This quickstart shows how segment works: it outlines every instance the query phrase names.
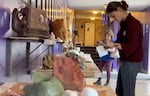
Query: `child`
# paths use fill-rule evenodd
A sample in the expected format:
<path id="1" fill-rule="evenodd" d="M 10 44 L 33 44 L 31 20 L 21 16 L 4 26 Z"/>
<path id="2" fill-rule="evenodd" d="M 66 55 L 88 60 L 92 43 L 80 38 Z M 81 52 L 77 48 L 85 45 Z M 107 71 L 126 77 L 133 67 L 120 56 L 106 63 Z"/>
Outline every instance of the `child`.
<path id="1" fill-rule="evenodd" d="M 105 47 L 108 51 L 108 55 L 107 55 L 100 57 L 100 64 L 98 66 L 99 70 L 102 72 L 104 68 L 105 67 L 106 67 L 107 75 L 107 79 L 105 84 L 103 85 L 108 86 L 109 84 L 111 72 L 112 63 L 114 58 L 110 57 L 110 53 L 115 51 L 115 48 L 106 48 L 105 45 L 106 40 L 111 40 L 112 41 L 114 37 L 114 35 L 112 31 L 113 30 L 108 30 L 105 34 L 104 41 L 103 39 L 100 43 L 100 45 L 104 46 L 104 49 Z M 99 77 L 97 81 L 92 84 L 101 85 L 101 77 Z"/>

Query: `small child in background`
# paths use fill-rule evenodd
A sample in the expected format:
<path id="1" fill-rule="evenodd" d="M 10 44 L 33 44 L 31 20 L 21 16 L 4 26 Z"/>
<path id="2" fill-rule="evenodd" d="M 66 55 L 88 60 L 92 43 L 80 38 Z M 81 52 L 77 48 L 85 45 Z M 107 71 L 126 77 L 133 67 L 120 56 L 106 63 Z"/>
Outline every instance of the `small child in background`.
<path id="1" fill-rule="evenodd" d="M 104 68 L 106 67 L 107 77 L 106 84 L 105 82 L 104 86 L 108 86 L 109 84 L 111 74 L 111 70 L 113 61 L 114 58 L 110 57 L 110 53 L 115 51 L 115 48 L 109 48 L 105 47 L 105 44 L 106 40 L 110 40 L 113 41 L 114 35 L 112 30 L 107 30 L 107 32 L 105 34 L 104 40 L 103 40 L 98 44 L 101 45 L 106 49 L 107 49 L 108 53 L 109 54 L 101 57 L 100 58 L 100 65 L 99 63 L 98 67 L 102 74 Z M 98 85 L 101 85 L 101 77 L 99 77 L 97 81 L 92 84 Z"/>

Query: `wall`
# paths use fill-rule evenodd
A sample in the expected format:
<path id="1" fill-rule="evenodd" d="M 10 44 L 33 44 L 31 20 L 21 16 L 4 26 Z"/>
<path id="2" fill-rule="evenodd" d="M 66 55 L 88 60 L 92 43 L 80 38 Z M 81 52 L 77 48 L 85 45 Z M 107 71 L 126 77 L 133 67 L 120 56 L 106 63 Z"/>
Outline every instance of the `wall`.
<path id="1" fill-rule="evenodd" d="M 150 74 L 150 54 L 148 53 L 150 53 L 149 49 L 150 49 L 150 44 L 148 44 L 150 41 L 149 34 L 150 36 L 149 31 L 146 31 L 143 33 L 145 34 L 144 37 L 144 51 L 145 55 L 144 53 L 144 57 L 143 61 L 144 59 L 143 63 L 144 71 L 145 69 L 146 73 Z M 150 26 L 150 17 L 149 19 L 150 15 L 150 12 L 146 11 L 148 12 L 132 12 L 133 16 L 135 16 L 141 23 L 145 25 L 146 24 L 148 26 Z M 148 29 L 149 30 L 150 30 L 150 28 Z M 148 48 L 146 48 L 147 46 Z"/>
<path id="2" fill-rule="evenodd" d="M 150 15 L 150 12 L 131 12 L 133 16 L 139 20 L 142 24 L 150 24 L 150 17 L 149 19 Z"/>
<path id="3" fill-rule="evenodd" d="M 148 52 L 148 73 L 150 76 L 150 50 Z M 148 43 L 149 41 L 150 43 L 150 38 L 149 39 Z M 149 47 L 150 49 L 150 44 L 149 43 Z M 150 27 L 149 30 L 150 32 Z M 150 37 L 150 33 L 149 36 Z"/>
<path id="4" fill-rule="evenodd" d="M 78 31 L 79 36 L 79 40 L 76 36 L 75 42 L 80 42 L 84 43 L 84 31 L 85 33 L 84 29 L 85 25 L 84 27 L 85 23 L 94 23 L 95 25 L 95 40 L 94 40 L 96 45 L 97 41 L 99 41 L 103 39 L 104 33 L 104 32 L 107 28 L 106 29 L 107 25 L 103 26 L 102 24 L 102 20 L 99 19 L 97 20 L 81 19 L 75 19 L 75 29 L 79 30 Z M 90 41 L 90 38 L 89 39 Z"/>

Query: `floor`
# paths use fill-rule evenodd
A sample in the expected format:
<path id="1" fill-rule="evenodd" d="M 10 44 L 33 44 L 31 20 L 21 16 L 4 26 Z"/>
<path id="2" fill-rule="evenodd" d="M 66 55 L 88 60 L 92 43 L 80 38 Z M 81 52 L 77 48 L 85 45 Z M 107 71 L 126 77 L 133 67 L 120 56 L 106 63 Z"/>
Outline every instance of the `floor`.
<path id="1" fill-rule="evenodd" d="M 135 90 L 136 96 L 150 96 L 150 80 L 137 80 L 136 85 L 136 89 Z M 109 85 L 115 92 L 116 84 L 116 79 L 111 79 L 110 81 L 110 85 Z M 89 83 L 87 84 L 91 84 L 97 79 L 89 78 L 87 82 Z M 105 79 L 103 79 L 102 82 L 103 85 L 105 83 Z"/>

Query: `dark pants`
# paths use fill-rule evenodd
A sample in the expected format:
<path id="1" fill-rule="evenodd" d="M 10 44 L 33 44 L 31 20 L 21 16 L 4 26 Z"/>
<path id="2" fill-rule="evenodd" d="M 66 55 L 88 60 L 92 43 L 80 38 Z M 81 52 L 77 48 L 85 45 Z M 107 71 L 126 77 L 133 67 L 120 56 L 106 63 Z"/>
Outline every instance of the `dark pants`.
<path id="1" fill-rule="evenodd" d="M 100 71 L 103 72 L 103 69 L 106 68 L 107 74 L 107 82 L 111 81 L 110 80 L 111 71 L 112 65 L 113 60 L 108 60 L 110 61 L 101 61 L 99 65 L 100 66 L 98 66 Z"/>
<path id="2" fill-rule="evenodd" d="M 121 62 L 121 64 L 118 75 L 117 83 L 116 92 L 117 96 L 135 96 L 135 89 L 136 81 L 136 77 L 141 68 L 141 66 L 139 62 Z"/>

